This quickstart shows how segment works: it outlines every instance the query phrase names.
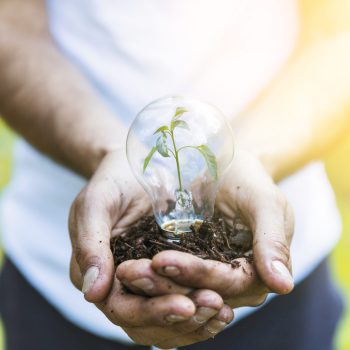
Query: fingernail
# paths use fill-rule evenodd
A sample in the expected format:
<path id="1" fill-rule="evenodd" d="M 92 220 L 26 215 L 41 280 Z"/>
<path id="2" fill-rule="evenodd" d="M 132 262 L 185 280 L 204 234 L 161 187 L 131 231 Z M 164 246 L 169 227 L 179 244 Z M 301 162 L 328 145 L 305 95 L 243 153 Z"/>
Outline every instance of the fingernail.
<path id="1" fill-rule="evenodd" d="M 281 262 L 277 260 L 274 260 L 271 265 L 274 272 L 275 272 L 292 284 L 294 284 L 293 279 L 289 271 L 285 265 Z"/>
<path id="2" fill-rule="evenodd" d="M 183 321 L 187 319 L 186 317 L 179 315 L 175 315 L 171 314 L 173 315 L 169 315 L 165 317 L 166 321 L 170 323 L 173 323 Z"/>
<path id="3" fill-rule="evenodd" d="M 86 272 L 84 276 L 83 284 L 82 289 L 83 294 L 86 294 L 91 288 L 94 284 L 99 274 L 99 268 L 95 266 L 91 266 Z"/>
<path id="4" fill-rule="evenodd" d="M 195 315 L 193 316 L 194 320 L 198 323 L 203 323 L 205 322 L 216 314 L 217 314 L 218 311 L 214 309 L 206 307 L 199 307 Z"/>
<path id="5" fill-rule="evenodd" d="M 209 333 L 214 334 L 216 334 L 223 330 L 226 326 L 227 324 L 224 322 L 216 320 L 211 320 L 206 326 L 207 329 Z"/>
<path id="6" fill-rule="evenodd" d="M 131 282 L 131 286 L 132 284 L 133 286 L 143 290 L 149 290 L 153 289 L 154 285 L 152 281 L 148 278 L 142 278 L 135 280 Z"/>
<path id="7" fill-rule="evenodd" d="M 178 276 L 180 274 L 180 270 L 177 267 L 173 266 L 166 266 L 165 268 L 164 266 L 162 270 L 165 275 L 172 277 Z"/>

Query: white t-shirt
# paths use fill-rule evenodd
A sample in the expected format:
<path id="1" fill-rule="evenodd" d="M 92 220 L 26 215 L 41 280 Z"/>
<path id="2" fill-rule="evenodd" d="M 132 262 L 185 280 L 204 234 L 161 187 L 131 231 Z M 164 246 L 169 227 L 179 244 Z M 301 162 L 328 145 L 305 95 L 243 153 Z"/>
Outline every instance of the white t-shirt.
<path id="1" fill-rule="evenodd" d="M 168 94 L 181 94 L 205 100 L 219 107 L 228 117 L 232 117 L 260 92 L 287 60 L 294 47 L 298 31 L 298 12 L 294 0 L 123 0 L 48 0 L 48 8 L 52 33 L 60 49 L 82 72 L 111 109 L 128 127 L 138 111 L 150 101 Z M 85 181 L 42 155 L 21 139 L 15 147 L 13 177 L 2 198 L 1 229 L 6 253 L 35 288 L 68 319 L 80 327 L 101 336 L 125 342 L 131 342 L 121 329 L 111 324 L 95 306 L 86 302 L 82 294 L 73 287 L 69 279 L 69 260 L 71 251 L 67 227 L 69 207 Z M 321 163 L 312 163 L 280 184 L 294 208 L 296 219 L 296 230 L 292 250 L 294 274 L 297 281 L 302 280 L 331 250 L 337 241 L 340 233 L 340 223 L 333 195 Z M 251 307 L 236 311 L 237 319 L 251 312 Z"/>

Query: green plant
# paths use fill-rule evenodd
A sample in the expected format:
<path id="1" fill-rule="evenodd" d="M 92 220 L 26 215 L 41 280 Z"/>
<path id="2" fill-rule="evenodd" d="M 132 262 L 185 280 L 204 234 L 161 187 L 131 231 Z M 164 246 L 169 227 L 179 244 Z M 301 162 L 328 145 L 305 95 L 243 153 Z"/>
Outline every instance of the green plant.
<path id="1" fill-rule="evenodd" d="M 179 153 L 186 148 L 191 148 L 199 151 L 204 158 L 210 175 L 217 181 L 218 178 L 216 157 L 209 147 L 205 145 L 196 146 L 186 145 L 178 148 L 176 142 L 174 132 L 176 128 L 190 129 L 186 121 L 180 119 L 188 111 L 182 107 L 178 107 L 173 117 L 172 117 L 170 125 L 164 125 L 159 127 L 153 134 L 160 134 L 151 150 L 144 161 L 143 168 L 143 172 L 145 172 L 153 156 L 157 152 L 163 157 L 173 157 L 176 163 L 178 182 L 178 189 L 181 193 L 183 190 Z M 171 146 L 168 145 L 168 137 L 170 140 Z"/>

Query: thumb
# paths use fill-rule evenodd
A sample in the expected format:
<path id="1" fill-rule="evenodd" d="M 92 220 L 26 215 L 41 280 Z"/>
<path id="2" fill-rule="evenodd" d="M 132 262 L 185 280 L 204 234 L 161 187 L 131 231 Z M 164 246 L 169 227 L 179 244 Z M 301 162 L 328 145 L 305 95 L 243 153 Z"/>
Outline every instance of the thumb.
<path id="1" fill-rule="evenodd" d="M 77 264 L 71 264 L 71 277 L 72 281 L 84 294 L 86 300 L 94 303 L 102 301 L 108 294 L 112 285 L 115 268 L 113 257 L 110 247 L 110 242 L 111 230 L 108 216 L 103 211 L 101 207 L 93 204 L 83 195 L 79 196 L 72 206 L 69 218 L 69 228 L 73 251 L 72 252 L 72 260 Z M 92 203 L 99 203 L 93 200 Z"/>
<path id="2" fill-rule="evenodd" d="M 294 285 L 292 274 L 290 251 L 290 245 L 294 227 L 294 221 L 292 211 L 290 206 L 284 198 L 280 198 L 269 202 L 265 201 L 261 209 L 257 210 L 255 214 L 253 251 L 254 253 L 255 264 L 260 277 L 269 289 L 273 292 L 280 294 L 287 294 L 293 289 Z"/>

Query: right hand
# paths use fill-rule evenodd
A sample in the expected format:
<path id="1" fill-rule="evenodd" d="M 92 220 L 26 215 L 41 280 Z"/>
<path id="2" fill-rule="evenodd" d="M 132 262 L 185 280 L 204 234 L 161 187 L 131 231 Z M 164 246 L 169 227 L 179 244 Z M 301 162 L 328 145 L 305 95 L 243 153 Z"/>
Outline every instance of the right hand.
<path id="1" fill-rule="evenodd" d="M 222 330 L 233 318 L 232 310 L 226 305 L 218 294 L 209 290 L 198 290 L 194 292 L 190 289 L 173 284 L 172 294 L 152 297 L 141 296 L 130 293 L 124 289 L 115 274 L 114 261 L 110 247 L 110 238 L 123 232 L 151 210 L 150 202 L 146 194 L 135 180 L 129 169 L 125 156 L 117 152 L 108 153 L 89 182 L 78 195 L 72 205 L 69 218 L 69 228 L 72 245 L 72 252 L 70 274 L 72 282 L 78 289 L 83 291 L 86 300 L 95 304 L 113 323 L 122 327 L 132 339 L 139 343 L 146 345 L 157 345 L 163 347 L 173 347 L 182 346 L 207 339 Z"/>
<path id="2" fill-rule="evenodd" d="M 87 301 L 96 303 L 105 299 L 111 289 L 115 269 L 113 256 L 110 247 L 110 238 L 122 232 L 139 220 L 142 216 L 150 212 L 150 202 L 146 194 L 139 185 L 130 171 L 125 155 L 117 150 L 106 155 L 90 180 L 75 199 L 70 209 L 69 222 L 69 229 L 72 246 L 72 252 L 70 272 L 70 276 L 73 283 L 78 289 L 82 290 Z"/>

